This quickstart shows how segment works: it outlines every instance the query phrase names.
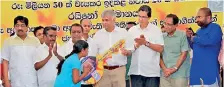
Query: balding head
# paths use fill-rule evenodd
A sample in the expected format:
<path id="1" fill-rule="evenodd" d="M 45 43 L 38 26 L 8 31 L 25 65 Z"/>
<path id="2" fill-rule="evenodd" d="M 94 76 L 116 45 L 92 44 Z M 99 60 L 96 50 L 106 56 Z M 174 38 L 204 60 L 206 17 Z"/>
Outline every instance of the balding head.
<path id="1" fill-rule="evenodd" d="M 200 8 L 199 11 L 201 11 L 207 16 L 211 16 L 212 18 L 212 13 L 210 9 L 206 7 L 202 7 L 204 8 Z"/>
<path id="2" fill-rule="evenodd" d="M 81 26 L 83 27 L 84 31 L 83 33 L 86 34 L 88 34 L 92 27 L 91 21 L 88 19 L 81 19 L 80 22 Z"/>
<path id="3" fill-rule="evenodd" d="M 210 9 L 205 7 L 204 8 L 200 8 L 197 14 L 196 19 L 196 23 L 201 27 L 203 27 L 207 25 L 211 22 L 212 22 L 212 14 Z"/>

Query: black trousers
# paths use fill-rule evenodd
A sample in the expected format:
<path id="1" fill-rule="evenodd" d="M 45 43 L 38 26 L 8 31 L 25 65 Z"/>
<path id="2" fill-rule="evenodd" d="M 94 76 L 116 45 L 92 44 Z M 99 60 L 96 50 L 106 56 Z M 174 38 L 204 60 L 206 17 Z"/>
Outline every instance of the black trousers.
<path id="1" fill-rule="evenodd" d="M 89 84 L 83 85 L 82 83 L 81 87 L 94 87 L 91 85 L 87 85 Z"/>

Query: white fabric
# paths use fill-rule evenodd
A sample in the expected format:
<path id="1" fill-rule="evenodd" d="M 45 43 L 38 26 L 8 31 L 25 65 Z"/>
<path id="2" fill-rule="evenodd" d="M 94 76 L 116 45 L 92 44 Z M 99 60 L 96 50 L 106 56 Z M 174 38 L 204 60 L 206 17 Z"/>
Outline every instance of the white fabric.
<path id="1" fill-rule="evenodd" d="M 214 84 L 210 85 L 202 85 L 204 86 L 200 85 L 192 85 L 189 87 L 219 87 L 218 81 L 216 79 L 216 82 Z"/>
<path id="2" fill-rule="evenodd" d="M 130 67 L 128 75 L 140 75 L 148 77 L 160 77 L 160 64 L 159 66 L 160 60 L 160 53 L 155 51 L 150 48 L 145 46 L 146 45 L 142 45 L 132 53 L 132 58 Z M 129 31 L 128 33 L 132 35 L 133 40 L 135 39 L 133 38 L 138 38 L 143 34 L 147 41 L 154 44 L 164 45 L 163 35 L 161 31 L 158 27 L 154 25 L 149 23 L 147 27 L 144 29 L 142 29 L 141 30 L 140 25 L 133 26 Z"/>
<path id="3" fill-rule="evenodd" d="M 64 57 L 71 53 L 72 52 L 74 43 L 72 42 L 72 38 L 69 38 L 71 39 L 67 42 L 63 44 L 65 45 L 62 45 L 59 49 L 59 51 L 58 51 L 61 56 Z M 87 40 L 87 42 L 89 46 L 89 50 L 90 52 L 91 41 L 92 43 L 92 38 L 89 37 Z M 84 40 L 83 38 L 82 40 Z"/>
<path id="4" fill-rule="evenodd" d="M 54 85 L 55 80 L 57 75 L 58 70 L 56 68 L 60 61 L 53 53 L 52 51 L 53 56 L 52 54 L 52 56 L 48 62 L 41 68 L 37 71 L 38 81 L 39 87 L 53 87 Z M 35 58 L 36 56 L 35 60 L 36 58 L 36 62 L 39 62 L 45 59 L 49 54 L 49 48 L 45 43 L 41 45 L 37 48 Z"/>
<path id="5" fill-rule="evenodd" d="M 89 55 L 92 56 L 96 56 L 97 54 L 101 54 L 101 55 L 106 51 L 112 47 L 115 43 L 122 39 L 125 39 L 126 41 L 125 48 L 128 50 L 133 50 L 134 48 L 133 44 L 129 43 L 128 36 L 128 34 L 126 30 L 122 28 L 116 27 L 115 28 L 112 32 L 107 32 L 104 28 L 96 32 L 96 33 L 93 38 L 92 45 L 90 48 L 91 48 L 91 51 L 89 51 Z M 127 61 L 127 57 L 121 54 L 122 53 L 118 53 L 116 54 L 112 54 L 112 58 L 108 59 L 107 59 L 106 63 L 107 61 L 108 66 L 125 65 L 126 65 Z"/>
<path id="6" fill-rule="evenodd" d="M 11 86 L 14 87 L 37 87 L 37 78 L 36 71 L 34 67 L 34 63 L 33 56 L 34 58 L 34 53 L 38 45 L 40 44 L 37 38 L 27 36 L 25 39 L 26 40 L 22 40 L 17 36 L 13 37 L 11 37 L 6 40 L 5 41 L 2 50 L 2 58 L 5 60 L 9 61 L 9 71 L 11 82 Z"/>
<path id="7" fill-rule="evenodd" d="M 73 48 L 73 44 L 74 45 L 71 38 L 70 39 L 68 42 L 64 43 L 65 44 L 60 47 L 58 52 L 60 56 L 61 55 L 63 57 L 64 57 L 72 52 Z"/>

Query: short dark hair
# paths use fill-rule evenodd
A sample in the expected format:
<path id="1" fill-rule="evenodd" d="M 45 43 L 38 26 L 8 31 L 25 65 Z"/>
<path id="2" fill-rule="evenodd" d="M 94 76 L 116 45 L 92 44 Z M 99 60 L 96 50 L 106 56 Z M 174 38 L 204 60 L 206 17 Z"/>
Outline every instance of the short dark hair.
<path id="1" fill-rule="evenodd" d="M 49 30 L 54 30 L 54 31 L 58 30 L 54 27 L 50 26 L 46 26 L 43 31 L 43 34 L 46 35 L 47 35 Z"/>
<path id="2" fill-rule="evenodd" d="M 127 24 L 130 24 L 137 25 L 135 22 L 127 22 Z"/>
<path id="3" fill-rule="evenodd" d="M 25 23 L 26 26 L 28 26 L 28 22 L 30 22 L 27 20 L 29 19 L 23 16 L 18 16 L 14 18 L 14 27 L 16 25 L 18 21 L 23 22 L 21 23 Z"/>
<path id="4" fill-rule="evenodd" d="M 42 26 L 37 26 L 39 27 L 35 27 L 33 32 L 36 37 L 36 32 L 39 30 L 45 28 Z"/>
<path id="5" fill-rule="evenodd" d="M 170 18 L 174 19 L 173 20 L 173 23 L 174 25 L 178 24 L 179 20 L 179 18 L 174 14 L 169 14 L 165 17 Z"/>
<path id="6" fill-rule="evenodd" d="M 73 26 L 81 27 L 81 31 L 83 32 L 83 28 L 80 24 L 76 23 L 75 23 L 71 25 L 70 32 L 71 34 L 71 30 Z"/>
<path id="7" fill-rule="evenodd" d="M 151 17 L 151 12 L 152 14 L 151 8 L 147 5 L 143 5 L 138 9 L 138 13 L 139 11 L 143 11 L 147 12 L 147 16 L 150 17 Z"/>

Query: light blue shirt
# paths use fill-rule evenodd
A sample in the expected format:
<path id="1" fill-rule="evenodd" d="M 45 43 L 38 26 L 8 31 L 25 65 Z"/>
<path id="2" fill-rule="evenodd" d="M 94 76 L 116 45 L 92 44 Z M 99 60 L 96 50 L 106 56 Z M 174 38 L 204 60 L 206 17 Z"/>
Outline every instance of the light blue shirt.
<path id="1" fill-rule="evenodd" d="M 77 54 L 74 54 L 72 55 L 65 60 L 62 66 L 61 73 L 57 76 L 54 87 L 81 87 L 81 82 L 80 82 L 76 84 L 74 84 L 72 78 L 73 78 L 72 74 L 72 70 L 74 69 L 78 69 L 80 72 L 81 74 L 81 63 L 79 59 Z M 74 77 L 77 78 L 79 77 Z"/>

